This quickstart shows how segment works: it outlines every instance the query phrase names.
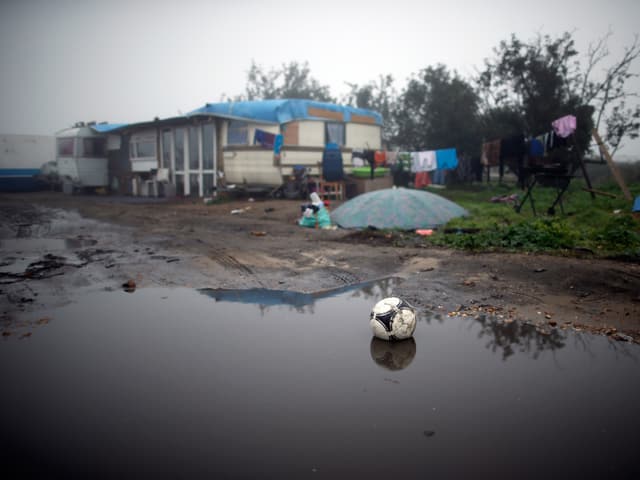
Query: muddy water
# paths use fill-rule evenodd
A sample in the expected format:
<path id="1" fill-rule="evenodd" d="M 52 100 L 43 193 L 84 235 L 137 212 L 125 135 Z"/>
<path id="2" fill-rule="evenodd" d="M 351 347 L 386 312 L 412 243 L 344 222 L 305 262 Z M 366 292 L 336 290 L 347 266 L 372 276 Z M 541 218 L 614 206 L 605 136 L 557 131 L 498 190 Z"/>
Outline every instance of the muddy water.
<path id="1" fill-rule="evenodd" d="M 286 296 L 280 292 L 138 288 L 133 294 L 116 291 L 79 293 L 75 302 L 57 310 L 32 314 L 4 328 L 12 333 L 0 341 L 0 374 L 2 379 L 0 469 L 36 476 L 99 478 L 513 478 L 638 478 L 637 441 L 640 430 L 640 349 L 635 345 L 611 342 L 605 338 L 560 331 L 545 335 L 519 323 L 505 324 L 489 319 L 421 317 L 413 341 L 393 344 L 372 340 L 368 325 L 369 310 L 376 300 L 393 293 L 393 280 L 317 295 Z"/>
<path id="2" fill-rule="evenodd" d="M 13 238 L 9 239 L 0 239 L 0 249 L 4 251 L 27 252 L 45 252 L 75 249 L 94 245 L 98 242 L 88 239 L 69 239 L 47 238 Z"/>

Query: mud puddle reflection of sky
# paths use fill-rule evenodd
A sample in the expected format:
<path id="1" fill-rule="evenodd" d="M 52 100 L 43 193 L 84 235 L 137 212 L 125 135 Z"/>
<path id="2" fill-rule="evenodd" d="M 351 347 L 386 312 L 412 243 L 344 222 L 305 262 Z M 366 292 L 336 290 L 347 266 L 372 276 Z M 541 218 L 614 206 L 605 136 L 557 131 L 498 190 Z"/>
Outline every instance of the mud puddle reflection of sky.
<path id="1" fill-rule="evenodd" d="M 478 478 L 621 477 L 639 473 L 634 439 L 640 430 L 639 347 L 564 330 L 549 337 L 523 325 L 457 318 L 420 316 L 414 339 L 396 344 L 373 340 L 368 325 L 369 310 L 378 299 L 393 294 L 396 283 L 389 279 L 358 287 L 292 299 L 278 293 L 146 288 L 128 294 L 118 290 L 79 294 L 74 303 L 52 311 L 32 313 L 3 328 L 16 330 L 0 341 L 0 373 L 4 383 L 0 397 L 1 465 L 36 475 L 130 477 L 195 477 L 298 478 L 315 475 L 335 477 Z M 20 328 L 33 331 L 27 339 L 20 334 Z"/>

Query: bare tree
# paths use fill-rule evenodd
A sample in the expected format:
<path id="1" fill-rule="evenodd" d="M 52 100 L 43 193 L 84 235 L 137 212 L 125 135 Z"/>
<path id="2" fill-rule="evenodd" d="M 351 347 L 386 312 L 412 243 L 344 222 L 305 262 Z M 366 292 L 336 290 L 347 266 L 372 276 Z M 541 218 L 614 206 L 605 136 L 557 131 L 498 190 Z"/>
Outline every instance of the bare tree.
<path id="1" fill-rule="evenodd" d="M 383 140 L 387 142 L 391 140 L 397 133 L 394 121 L 393 110 L 396 103 L 398 95 L 394 87 L 394 80 L 392 75 L 380 75 L 377 80 L 361 85 L 355 83 L 345 82 L 349 88 L 348 93 L 342 97 L 341 101 L 346 104 L 360 108 L 370 109 L 376 111 L 382 115 L 384 121 L 383 134 Z"/>
<path id="2" fill-rule="evenodd" d="M 630 79 L 638 77 L 638 74 L 631 72 L 631 66 L 640 55 L 640 42 L 637 34 L 632 44 L 624 49 L 622 56 L 608 66 L 602 68 L 602 74 L 598 80 L 593 79 L 596 75 L 596 69 L 604 64 L 610 56 L 608 41 L 613 35 L 610 29 L 606 35 L 589 45 L 582 83 L 581 97 L 584 103 L 593 105 L 595 109 L 595 118 L 594 125 L 597 130 L 604 124 L 606 130 L 603 135 L 604 142 L 608 142 L 612 156 L 623 144 L 623 139 L 627 137 L 632 139 L 638 137 L 640 129 L 640 105 L 629 106 L 629 100 L 638 97 L 638 93 L 628 90 L 627 86 Z"/>

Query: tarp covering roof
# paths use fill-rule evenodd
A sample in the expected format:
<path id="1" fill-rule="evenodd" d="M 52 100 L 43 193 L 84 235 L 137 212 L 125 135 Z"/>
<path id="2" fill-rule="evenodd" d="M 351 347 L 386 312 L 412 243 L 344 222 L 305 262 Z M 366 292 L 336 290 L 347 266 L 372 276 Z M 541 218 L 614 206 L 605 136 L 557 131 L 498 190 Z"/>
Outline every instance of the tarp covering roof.
<path id="1" fill-rule="evenodd" d="M 90 128 L 99 133 L 106 133 L 111 132 L 125 127 L 129 124 L 119 123 L 99 123 L 101 124 L 90 125 Z"/>
<path id="2" fill-rule="evenodd" d="M 325 120 L 333 118 L 347 122 L 361 122 L 379 125 L 383 124 L 382 116 L 375 111 L 323 102 L 300 99 L 274 99 L 269 100 L 209 103 L 200 108 L 187 113 L 186 116 L 208 115 L 233 119 L 252 120 L 258 122 L 277 124 L 282 124 L 297 120 Z"/>

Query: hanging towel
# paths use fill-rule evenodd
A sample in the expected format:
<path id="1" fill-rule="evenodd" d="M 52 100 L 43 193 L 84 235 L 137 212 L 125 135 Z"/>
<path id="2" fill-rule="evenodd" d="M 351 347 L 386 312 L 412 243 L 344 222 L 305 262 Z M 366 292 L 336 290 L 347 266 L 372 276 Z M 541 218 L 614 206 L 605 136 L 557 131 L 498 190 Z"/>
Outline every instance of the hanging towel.
<path id="1" fill-rule="evenodd" d="M 260 129 L 256 129 L 254 135 L 254 145 L 258 144 L 263 147 L 271 149 L 274 148 L 276 138 L 276 134 L 271 133 Z"/>
<path id="2" fill-rule="evenodd" d="M 436 165 L 438 169 L 454 169 L 458 167 L 457 153 L 455 148 L 451 148 L 449 149 L 444 149 L 436 150 Z"/>
<path id="3" fill-rule="evenodd" d="M 529 156 L 534 157 L 543 157 L 545 153 L 545 148 L 543 142 L 537 137 L 531 139 L 529 145 Z"/>
<path id="4" fill-rule="evenodd" d="M 430 179 L 429 172 L 426 171 L 416 172 L 414 183 L 414 188 L 419 189 L 427 186 L 431 183 Z"/>
<path id="5" fill-rule="evenodd" d="M 552 126 L 555 132 L 558 136 L 562 138 L 566 138 L 572 134 L 576 130 L 577 124 L 576 116 L 568 115 L 552 121 Z"/>
<path id="6" fill-rule="evenodd" d="M 284 138 L 282 134 L 278 134 L 275 136 L 274 147 L 274 153 L 278 155 L 282 152 L 281 151 L 283 144 Z"/>
<path id="7" fill-rule="evenodd" d="M 389 165 L 393 165 L 397 162 L 398 152 L 396 151 L 386 151 L 386 163 Z"/>
<path id="8" fill-rule="evenodd" d="M 410 153 L 411 159 L 411 171 L 412 173 L 416 173 L 421 170 L 420 169 L 420 160 L 418 154 L 418 152 L 412 152 Z"/>
<path id="9" fill-rule="evenodd" d="M 418 153 L 421 159 L 421 163 L 423 167 L 423 171 L 427 171 L 426 172 L 435 170 L 437 167 L 436 151 L 424 151 Z"/>
<path id="10" fill-rule="evenodd" d="M 416 173 L 421 172 L 425 172 L 435 170 L 437 167 L 436 155 L 435 151 L 423 151 L 419 152 L 412 152 L 412 172 Z"/>
<path id="11" fill-rule="evenodd" d="M 365 166 L 365 161 L 364 150 L 357 149 L 353 149 L 352 152 L 352 165 L 355 167 L 360 167 Z"/>
<path id="12" fill-rule="evenodd" d="M 437 169 L 431 173 L 431 183 L 437 185 L 443 185 L 445 184 L 445 180 L 446 170 L 442 169 Z"/>
<path id="13" fill-rule="evenodd" d="M 380 167 L 384 165 L 386 161 L 386 151 L 376 150 L 374 156 L 374 162 L 376 166 L 376 167 Z"/>
<path id="14" fill-rule="evenodd" d="M 493 141 L 484 143 L 482 146 L 482 152 L 481 163 L 486 166 L 495 166 L 499 165 L 500 161 L 500 150 L 501 140 L 499 139 Z"/>

